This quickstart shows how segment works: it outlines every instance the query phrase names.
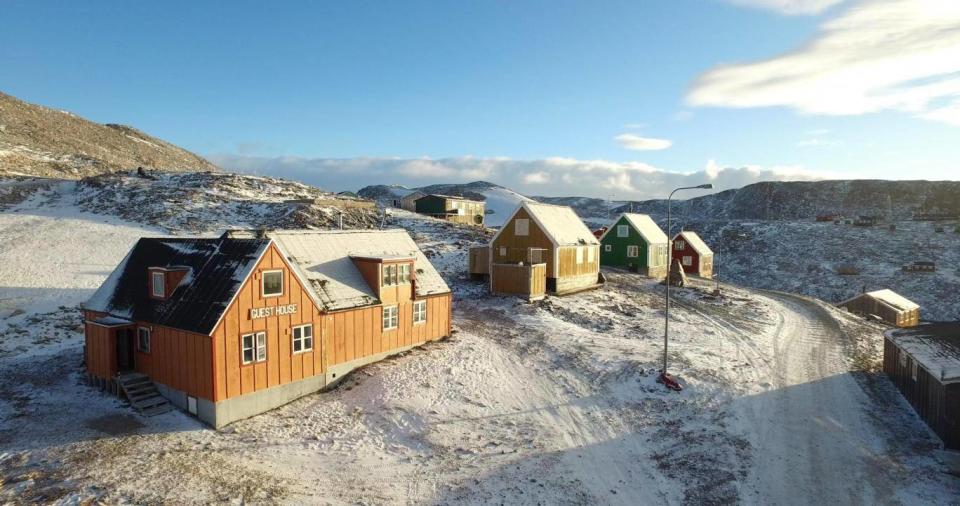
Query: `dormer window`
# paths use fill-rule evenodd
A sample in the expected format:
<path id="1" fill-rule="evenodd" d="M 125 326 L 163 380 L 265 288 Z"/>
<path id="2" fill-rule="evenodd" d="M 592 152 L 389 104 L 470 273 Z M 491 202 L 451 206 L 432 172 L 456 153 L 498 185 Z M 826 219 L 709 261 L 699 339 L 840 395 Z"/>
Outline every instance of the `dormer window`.
<path id="1" fill-rule="evenodd" d="M 382 266 L 382 275 L 381 286 L 393 286 L 401 284 L 406 284 L 410 283 L 411 276 L 410 271 L 411 267 L 410 264 L 388 264 Z"/>
<path id="2" fill-rule="evenodd" d="M 160 298 L 165 298 L 166 293 L 165 288 L 165 279 L 166 277 L 164 272 L 153 271 L 155 272 L 151 272 L 151 292 L 153 297 Z"/>

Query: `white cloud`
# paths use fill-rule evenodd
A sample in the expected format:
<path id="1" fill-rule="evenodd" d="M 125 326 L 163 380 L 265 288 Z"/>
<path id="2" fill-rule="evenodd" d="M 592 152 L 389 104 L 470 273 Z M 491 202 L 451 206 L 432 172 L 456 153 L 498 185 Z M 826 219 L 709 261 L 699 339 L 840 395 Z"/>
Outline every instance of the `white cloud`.
<path id="1" fill-rule="evenodd" d="M 367 185 L 382 184 L 400 184 L 408 186 L 421 186 L 438 183 L 464 183 L 481 179 L 502 185 L 528 195 L 608 197 L 613 194 L 617 199 L 648 199 L 665 197 L 673 188 L 711 182 L 719 190 L 737 188 L 760 181 L 777 180 L 807 180 L 834 177 L 793 166 L 763 167 L 755 166 L 725 167 L 711 159 L 702 170 L 686 172 L 667 171 L 641 162 L 618 162 L 606 160 L 587 160 L 559 157 L 536 160 L 464 157 L 440 159 L 423 158 L 413 159 L 382 158 L 312 159 L 289 157 L 271 158 L 224 154 L 209 156 L 211 160 L 228 170 L 292 179 L 330 190 L 357 190 Z M 703 193 L 690 191 L 685 197 L 695 196 Z"/>
<path id="2" fill-rule="evenodd" d="M 544 184 L 548 182 L 550 178 L 548 173 L 544 171 L 539 171 L 535 172 L 532 172 L 524 175 L 522 181 L 528 184 Z"/>
<path id="3" fill-rule="evenodd" d="M 779 106 L 789 107 L 806 114 L 841 115 L 857 115 L 888 110 L 905 112 L 926 119 L 954 124 L 960 123 L 960 0 L 861 0 L 821 26 L 819 32 L 813 39 L 794 51 L 762 61 L 724 65 L 709 70 L 695 81 L 686 99 L 691 105 L 741 108 Z"/>
<path id="4" fill-rule="evenodd" d="M 760 8 L 777 12 L 788 15 L 801 15 L 818 14 L 833 6 L 843 2 L 846 0 L 728 0 L 730 3 L 743 6 Z"/>
<path id="5" fill-rule="evenodd" d="M 655 150 L 661 150 L 669 148 L 672 144 L 670 140 L 654 138 L 646 138 L 634 134 L 624 133 L 613 138 L 625 149 L 638 151 Z"/>

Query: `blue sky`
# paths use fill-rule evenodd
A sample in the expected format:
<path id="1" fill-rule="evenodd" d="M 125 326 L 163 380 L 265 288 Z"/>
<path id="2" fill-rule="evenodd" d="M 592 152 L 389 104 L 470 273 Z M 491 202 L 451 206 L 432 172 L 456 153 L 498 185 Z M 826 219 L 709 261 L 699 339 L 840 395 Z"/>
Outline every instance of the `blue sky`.
<path id="1" fill-rule="evenodd" d="M 936 48 L 921 42 L 892 62 L 883 35 L 931 31 L 930 22 L 960 28 L 954 7 L 924 0 L 676 0 L 581 2 L 366 2 L 214 3 L 4 2 L 0 37 L 0 89 L 25 100 L 67 110 L 99 122 L 121 122 L 210 157 L 225 167 L 282 174 L 295 164 L 298 176 L 324 186 L 360 187 L 374 174 L 410 185 L 485 177 L 533 193 L 645 196 L 662 190 L 644 186 L 644 174 L 665 172 L 667 186 L 683 176 L 714 177 L 726 167 L 741 169 L 724 184 L 737 185 L 760 179 L 843 177 L 957 179 L 960 156 L 960 68 L 952 61 L 931 64 L 926 60 L 960 60 L 958 37 L 939 37 Z M 329 159 L 352 159 L 354 169 L 336 178 Z M 878 88 L 876 74 L 885 71 L 898 77 Z M 526 163 L 481 171 L 505 158 Z M 385 159 L 398 170 L 372 170 Z M 417 160 L 419 168 L 405 168 L 396 160 Z M 861 24 L 873 25 L 875 33 L 859 33 Z"/>

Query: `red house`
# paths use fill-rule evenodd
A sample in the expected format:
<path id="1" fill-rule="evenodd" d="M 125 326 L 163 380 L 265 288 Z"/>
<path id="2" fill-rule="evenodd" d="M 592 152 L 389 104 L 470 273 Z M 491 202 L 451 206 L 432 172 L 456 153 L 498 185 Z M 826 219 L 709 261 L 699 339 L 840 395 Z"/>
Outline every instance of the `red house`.
<path id="1" fill-rule="evenodd" d="M 714 253 L 699 236 L 694 232 L 690 231 L 682 231 L 673 238 L 672 258 L 679 260 L 683 268 L 686 273 L 706 278 L 712 278 L 713 260 Z"/>

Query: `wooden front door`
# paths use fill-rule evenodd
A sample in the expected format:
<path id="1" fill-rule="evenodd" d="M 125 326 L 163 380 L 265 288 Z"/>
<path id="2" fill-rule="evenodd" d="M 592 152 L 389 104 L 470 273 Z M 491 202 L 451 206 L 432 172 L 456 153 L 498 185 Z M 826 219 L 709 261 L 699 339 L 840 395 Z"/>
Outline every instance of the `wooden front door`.
<path id="1" fill-rule="evenodd" d="M 134 333 L 132 329 L 116 329 L 116 345 L 117 367 L 117 372 L 124 372 L 133 370 L 135 366 L 135 353 Z"/>

